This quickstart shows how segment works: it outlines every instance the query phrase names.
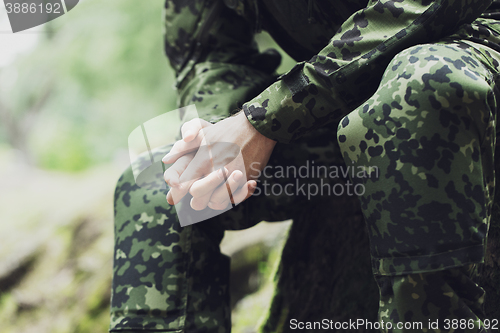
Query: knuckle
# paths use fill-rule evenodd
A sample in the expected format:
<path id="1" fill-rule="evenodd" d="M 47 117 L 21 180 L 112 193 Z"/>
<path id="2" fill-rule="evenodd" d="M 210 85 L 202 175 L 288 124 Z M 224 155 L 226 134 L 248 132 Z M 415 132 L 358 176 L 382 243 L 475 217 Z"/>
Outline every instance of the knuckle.
<path id="1" fill-rule="evenodd" d="M 201 197 L 202 195 L 202 194 L 198 188 L 193 185 L 189 190 L 189 192 L 193 197 L 193 198 L 197 197 Z"/>
<path id="2" fill-rule="evenodd" d="M 227 201 L 228 200 L 224 197 L 218 196 L 214 197 L 210 200 L 216 205 L 220 205 Z"/>
<path id="3" fill-rule="evenodd" d="M 171 154 L 177 154 L 179 150 L 179 146 L 180 144 L 177 140 L 176 144 L 175 142 L 171 150 L 170 151 Z"/>
<path id="4" fill-rule="evenodd" d="M 188 121 L 182 124 L 181 129 L 181 131 L 182 133 L 186 131 L 189 126 L 189 125 L 192 120 Z"/>
<path id="5" fill-rule="evenodd" d="M 191 207 L 195 210 L 201 210 L 205 208 L 206 206 L 207 205 L 203 202 L 199 200 L 197 200 L 193 198 L 193 200 L 191 202 Z"/>
<path id="6" fill-rule="evenodd" d="M 175 175 L 171 172 L 173 171 L 167 170 L 163 175 L 165 181 L 167 181 L 171 180 L 174 176 Z"/>
<path id="7" fill-rule="evenodd" d="M 221 203 L 217 204 L 212 204 L 213 208 L 213 209 L 220 210 L 225 209 L 227 207 L 227 203 Z"/>

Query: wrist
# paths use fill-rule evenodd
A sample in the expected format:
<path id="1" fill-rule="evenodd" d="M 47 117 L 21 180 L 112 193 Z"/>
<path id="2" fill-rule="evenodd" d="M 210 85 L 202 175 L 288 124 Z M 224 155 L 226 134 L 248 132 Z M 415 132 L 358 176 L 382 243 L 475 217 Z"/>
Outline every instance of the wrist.
<path id="1" fill-rule="evenodd" d="M 241 124 L 241 128 L 248 132 L 254 137 L 265 143 L 265 145 L 270 147 L 272 148 L 276 145 L 277 141 L 274 140 L 267 137 L 262 134 L 252 125 L 243 111 L 239 111 L 234 117 L 238 118 L 238 123 Z"/>

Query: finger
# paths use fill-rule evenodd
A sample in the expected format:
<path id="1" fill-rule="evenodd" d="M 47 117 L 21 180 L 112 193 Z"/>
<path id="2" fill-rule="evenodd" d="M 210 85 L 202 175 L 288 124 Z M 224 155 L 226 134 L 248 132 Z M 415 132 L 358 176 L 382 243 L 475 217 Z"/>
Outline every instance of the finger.
<path id="1" fill-rule="evenodd" d="M 212 193 L 210 192 L 205 195 L 201 197 L 195 198 L 193 197 L 191 200 L 190 204 L 193 209 L 198 211 L 202 210 L 206 208 L 209 201 Z"/>
<path id="2" fill-rule="evenodd" d="M 238 189 L 238 187 L 244 184 L 244 181 L 242 172 L 238 170 L 234 170 L 228 178 L 225 185 L 221 186 L 214 191 L 211 197 L 210 201 L 214 204 L 222 204 L 226 201 L 228 201 L 229 196 Z"/>
<path id="3" fill-rule="evenodd" d="M 222 168 L 215 171 L 211 173 L 206 177 L 194 182 L 189 191 L 192 196 L 196 198 L 204 196 L 208 193 L 212 193 L 215 189 L 227 179 L 228 171 L 226 168 Z"/>
<path id="4" fill-rule="evenodd" d="M 170 205 L 175 205 L 171 191 L 170 189 L 169 192 L 168 192 L 166 197 L 167 201 Z"/>
<path id="5" fill-rule="evenodd" d="M 235 193 L 233 193 L 232 198 L 232 203 L 236 205 L 248 199 L 254 192 L 257 186 L 257 182 L 254 180 L 250 180 L 241 188 Z"/>
<path id="6" fill-rule="evenodd" d="M 184 155 L 188 153 L 195 152 L 201 145 L 205 143 L 204 138 L 204 134 L 201 129 L 211 124 L 201 119 L 194 119 L 189 122 L 185 123 L 181 129 L 183 132 L 183 139 L 176 141 L 169 153 L 164 156 L 162 160 L 163 163 L 168 164 L 174 163 L 179 157 Z"/>
<path id="7" fill-rule="evenodd" d="M 194 152 L 186 155 L 181 156 L 175 163 L 164 172 L 164 179 L 167 184 L 171 187 L 176 187 L 180 185 L 180 177 L 189 164 L 194 158 Z"/>
<path id="8" fill-rule="evenodd" d="M 194 178 L 188 177 L 184 177 L 185 173 L 185 172 L 180 176 L 179 181 L 179 185 L 176 186 L 171 188 L 171 194 L 173 202 L 176 204 L 186 195 L 188 194 L 191 187 L 193 183 L 204 177 L 204 172 L 200 172 L 199 176 L 198 176 Z M 185 179 L 190 179 L 188 180 Z"/>
<path id="9" fill-rule="evenodd" d="M 167 202 L 172 205 L 177 204 L 187 193 L 189 189 L 185 186 L 187 185 L 182 183 L 181 178 L 183 173 L 189 164 L 194 158 L 194 153 L 190 153 L 192 154 L 185 155 L 180 158 L 169 168 L 164 172 L 164 178 L 167 183 L 171 188 L 167 194 Z"/>
<path id="10" fill-rule="evenodd" d="M 219 203 L 217 204 L 210 201 L 207 205 L 210 208 L 214 210 L 224 210 L 228 208 L 228 204 L 229 206 L 231 204 L 229 199 L 223 202 L 224 203 Z"/>
<path id="11" fill-rule="evenodd" d="M 167 202 L 171 205 L 176 205 L 182 199 L 185 194 L 183 195 L 181 191 L 181 188 L 177 187 L 172 187 L 168 192 L 166 198 L 167 198 Z"/>
<path id="12" fill-rule="evenodd" d="M 209 202 L 214 189 L 215 189 L 226 180 L 227 174 L 228 172 L 226 168 L 222 168 L 215 171 L 211 173 L 207 176 L 201 179 L 194 182 L 189 191 L 193 197 L 191 200 L 191 207 L 195 210 L 202 210 L 206 208 Z"/>
<path id="13" fill-rule="evenodd" d="M 202 136 L 200 136 L 195 139 L 189 142 L 185 142 L 182 140 L 177 141 L 173 146 L 169 153 L 163 157 L 162 162 L 166 164 L 170 164 L 173 163 L 182 156 L 191 153 L 195 152 L 199 147 L 202 141 Z"/>
<path id="14" fill-rule="evenodd" d="M 186 183 L 182 183 L 178 186 L 174 187 L 171 188 L 169 192 L 171 197 L 171 201 L 172 201 L 174 205 L 180 202 L 189 192 L 189 184 L 187 185 Z"/>
<path id="15" fill-rule="evenodd" d="M 200 118 L 195 118 L 183 124 L 181 128 L 182 137 L 185 142 L 189 142 L 193 140 L 198 134 L 201 129 L 208 126 L 212 124 Z"/>
<path id="16" fill-rule="evenodd" d="M 189 164 L 182 174 L 180 178 L 180 182 L 189 190 L 194 183 L 195 182 L 211 174 L 214 170 L 211 156 L 210 151 L 210 147 L 204 145 L 197 151 L 193 159 Z"/>
<path id="17" fill-rule="evenodd" d="M 250 197 L 255 191 L 257 184 L 255 180 L 250 180 L 241 188 L 234 193 L 231 200 L 228 199 L 223 202 L 219 203 L 213 203 L 211 200 L 208 204 L 208 207 L 214 210 L 224 210 L 232 203 L 236 205 L 244 201 Z"/>

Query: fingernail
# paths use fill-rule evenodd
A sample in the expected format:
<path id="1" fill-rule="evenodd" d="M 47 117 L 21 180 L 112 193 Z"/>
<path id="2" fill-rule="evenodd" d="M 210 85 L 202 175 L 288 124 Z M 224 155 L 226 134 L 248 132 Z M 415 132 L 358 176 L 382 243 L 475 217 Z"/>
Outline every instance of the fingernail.
<path id="1" fill-rule="evenodd" d="M 162 159 L 162 162 L 166 162 L 170 156 L 169 155 L 171 154 L 169 154 L 165 155 Z"/>
<path id="2" fill-rule="evenodd" d="M 187 131 L 184 136 L 183 139 L 184 139 L 190 136 L 191 135 L 193 135 L 193 132 L 191 131 Z"/>
<path id="3" fill-rule="evenodd" d="M 237 172 L 233 175 L 233 179 L 236 181 L 239 181 L 242 177 L 242 173 L 238 172 Z"/>

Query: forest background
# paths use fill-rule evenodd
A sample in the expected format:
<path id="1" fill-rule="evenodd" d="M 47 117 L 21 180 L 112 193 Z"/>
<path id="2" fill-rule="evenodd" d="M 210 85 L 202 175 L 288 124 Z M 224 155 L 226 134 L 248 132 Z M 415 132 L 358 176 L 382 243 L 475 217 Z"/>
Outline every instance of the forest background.
<path id="1" fill-rule="evenodd" d="M 109 304 L 113 250 L 113 192 L 117 179 L 130 163 L 127 142 L 129 134 L 142 123 L 176 108 L 176 93 L 173 87 L 174 77 L 162 48 L 162 16 L 163 0 L 84 0 L 68 13 L 42 26 L 15 34 L 8 31 L 8 20 L 4 6 L 0 5 L 0 318 L 2 332 L 29 333 L 106 332 L 109 321 Z M 247 231 L 228 235 L 224 241 L 224 251 L 232 256 L 233 281 L 234 332 L 254 332 L 272 294 L 272 283 L 268 281 L 274 269 L 289 223 L 277 224 L 261 224 Z M 267 34 L 256 37 L 260 48 L 277 47 Z M 294 64 L 285 54 L 279 71 L 284 72 Z M 173 121 L 168 133 L 177 133 L 179 124 Z"/>

